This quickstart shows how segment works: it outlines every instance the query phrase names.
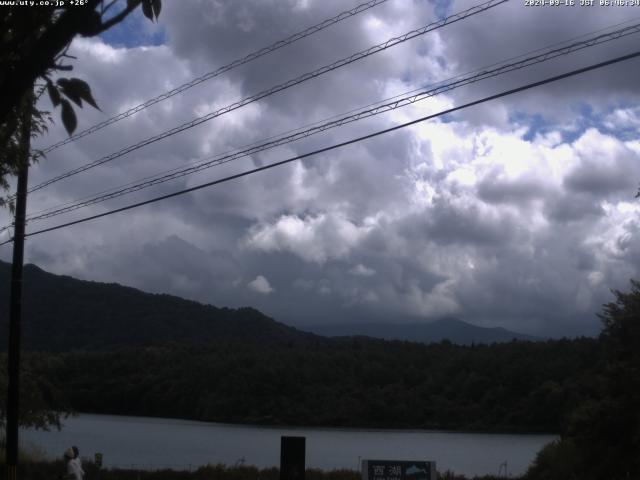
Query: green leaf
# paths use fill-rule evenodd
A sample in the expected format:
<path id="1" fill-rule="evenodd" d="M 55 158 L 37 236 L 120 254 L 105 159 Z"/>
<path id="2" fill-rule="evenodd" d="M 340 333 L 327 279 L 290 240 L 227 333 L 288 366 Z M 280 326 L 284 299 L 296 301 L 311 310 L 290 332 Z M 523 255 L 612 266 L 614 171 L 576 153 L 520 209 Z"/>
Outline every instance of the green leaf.
<path id="1" fill-rule="evenodd" d="M 154 20 L 154 15 L 151 0 L 143 0 L 142 3 L 142 9 L 143 13 L 146 17 L 152 21 Z"/>
<path id="2" fill-rule="evenodd" d="M 75 90 L 72 84 L 70 79 L 65 78 L 61 78 L 57 80 L 57 82 L 61 89 L 63 94 L 70 99 L 79 106 L 82 107 L 82 99 Z"/>
<path id="3" fill-rule="evenodd" d="M 151 4 L 153 12 L 157 21 L 158 18 L 162 7 L 161 2 L 161 0 L 151 0 Z"/>
<path id="4" fill-rule="evenodd" d="M 69 135 L 72 135 L 77 125 L 77 120 L 76 115 L 69 101 L 65 99 L 61 99 L 61 109 L 62 107 L 61 116 L 63 124 Z"/>
<path id="5" fill-rule="evenodd" d="M 61 100 L 59 91 L 58 90 L 56 86 L 48 79 L 47 79 L 46 83 L 48 94 L 54 107 L 55 107 L 59 105 Z"/>
<path id="6" fill-rule="evenodd" d="M 82 102 L 83 100 L 95 108 L 99 110 L 99 108 L 92 95 L 90 87 L 85 81 L 77 78 L 60 78 L 57 82 L 61 89 L 63 94 L 79 106 L 83 106 Z"/>
<path id="7" fill-rule="evenodd" d="M 70 78 L 69 81 L 69 87 L 74 93 L 76 95 L 98 110 L 100 110 L 95 101 L 92 95 L 90 87 L 87 82 L 77 78 Z"/>

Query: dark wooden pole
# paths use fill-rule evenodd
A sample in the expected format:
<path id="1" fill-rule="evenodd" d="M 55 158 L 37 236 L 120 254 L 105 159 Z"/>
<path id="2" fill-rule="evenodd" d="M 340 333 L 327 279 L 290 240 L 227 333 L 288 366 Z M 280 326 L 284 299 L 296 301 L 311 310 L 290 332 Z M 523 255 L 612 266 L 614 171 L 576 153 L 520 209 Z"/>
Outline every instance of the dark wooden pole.
<path id="1" fill-rule="evenodd" d="M 11 281 L 8 358 L 8 376 L 6 422 L 6 450 L 7 480 L 17 480 L 18 450 L 19 401 L 20 369 L 20 343 L 22 308 L 22 294 L 25 222 L 31 129 L 32 96 L 30 93 L 24 104 L 24 109 L 22 113 L 21 136 L 22 156 L 18 174 L 14 231 L 13 254 Z"/>

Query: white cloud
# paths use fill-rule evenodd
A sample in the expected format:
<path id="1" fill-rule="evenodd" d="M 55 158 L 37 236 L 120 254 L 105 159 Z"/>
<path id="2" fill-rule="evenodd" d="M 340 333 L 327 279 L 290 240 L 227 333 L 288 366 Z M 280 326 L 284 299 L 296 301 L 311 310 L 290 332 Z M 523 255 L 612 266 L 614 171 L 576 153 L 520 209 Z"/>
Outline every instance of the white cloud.
<path id="1" fill-rule="evenodd" d="M 248 287 L 252 290 L 262 294 L 269 294 L 275 291 L 275 290 L 270 284 L 268 280 L 262 275 L 258 275 L 255 279 L 248 283 Z"/>
<path id="2" fill-rule="evenodd" d="M 608 128 L 612 130 L 625 129 L 631 129 L 640 130 L 640 108 L 623 108 L 617 109 L 604 117 L 603 124 Z"/>
<path id="3" fill-rule="evenodd" d="M 327 212 L 316 216 L 309 216 L 302 218 L 295 215 L 283 215 L 273 224 L 261 224 L 251 229 L 245 242 L 247 247 L 265 251 L 290 251 L 306 261 L 322 264 L 330 259 L 344 258 L 361 241 L 370 227 L 357 225 L 345 218 L 344 214 Z"/>
<path id="4" fill-rule="evenodd" d="M 357 264 L 357 265 L 350 269 L 349 272 L 353 275 L 357 276 L 368 277 L 372 276 L 376 274 L 375 270 L 366 266 L 362 264 Z"/>

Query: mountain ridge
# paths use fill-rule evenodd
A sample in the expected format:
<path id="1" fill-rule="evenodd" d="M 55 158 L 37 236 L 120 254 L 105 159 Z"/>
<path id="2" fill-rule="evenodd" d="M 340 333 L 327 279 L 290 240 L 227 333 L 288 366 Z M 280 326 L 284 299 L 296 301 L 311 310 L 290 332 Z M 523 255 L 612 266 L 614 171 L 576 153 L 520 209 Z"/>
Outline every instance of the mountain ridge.
<path id="1" fill-rule="evenodd" d="M 534 340 L 540 339 L 508 331 L 499 327 L 491 329 L 475 326 L 456 319 L 443 319 L 430 323 L 400 324 L 347 324 L 310 327 L 295 327 L 279 322 L 250 306 L 235 309 L 210 305 L 163 293 L 157 294 L 118 284 L 81 280 L 65 275 L 52 274 L 33 264 L 26 264 L 24 268 L 24 286 L 22 336 L 24 349 L 48 351 L 99 350 L 172 344 L 199 345 L 223 344 L 287 346 L 312 345 L 336 341 L 326 336 L 359 336 L 426 343 L 446 340 L 461 344 L 505 342 L 513 339 Z M 10 263 L 0 262 L 0 310 L 6 313 L 0 317 L 0 331 L 7 332 L 8 319 Z M 0 343 L 0 351 L 7 349 L 5 341 Z"/>
<path id="2" fill-rule="evenodd" d="M 250 307 L 236 309 L 220 308 L 167 294 L 155 294 L 119 284 L 80 280 L 69 276 L 52 274 L 33 264 L 26 264 L 24 270 L 24 286 L 22 336 L 24 348 L 32 350 L 58 351 L 81 350 L 96 350 L 169 344 L 206 345 L 224 343 L 232 343 L 277 345 L 304 344 L 321 341 L 322 337 L 287 326 Z M 0 262 L 0 310 L 6 313 L 0 317 L 0 328 L 7 333 L 9 294 L 10 263 Z M 2 342 L 1 350 L 6 349 L 6 342 Z"/>
<path id="3" fill-rule="evenodd" d="M 489 343 L 506 342 L 514 340 L 533 341 L 542 341 L 542 338 L 510 331 L 502 327 L 480 327 L 456 318 L 447 317 L 425 322 L 396 323 L 376 322 L 369 322 L 345 324 L 314 325 L 306 328 L 310 332 L 329 337 L 356 336 L 363 336 L 391 340 L 406 340 L 424 343 L 438 342 L 448 340 L 455 344 L 468 345 L 474 343 Z"/>

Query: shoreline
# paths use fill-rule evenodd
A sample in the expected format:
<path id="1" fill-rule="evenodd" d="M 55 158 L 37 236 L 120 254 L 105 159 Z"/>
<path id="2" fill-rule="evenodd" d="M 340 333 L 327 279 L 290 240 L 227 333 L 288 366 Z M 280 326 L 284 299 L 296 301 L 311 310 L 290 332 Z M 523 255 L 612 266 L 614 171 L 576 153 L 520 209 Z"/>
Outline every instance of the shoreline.
<path id="1" fill-rule="evenodd" d="M 112 417 L 116 419 L 126 419 L 134 423 L 162 423 L 178 425 L 200 426 L 204 427 L 211 426 L 244 429 L 256 428 L 272 430 L 282 429 L 287 430 L 310 430 L 336 432 L 345 432 L 420 433 L 456 434 L 483 435 L 500 435 L 537 436 L 559 436 L 560 432 L 537 431 L 510 429 L 484 430 L 441 428 L 398 427 L 356 426 L 327 425 L 311 424 L 297 425 L 273 423 L 231 422 L 218 422 L 185 418 L 167 417 L 147 415 L 128 415 L 93 412 L 77 412 L 60 421 L 64 427 L 64 420 L 89 415 L 103 417 Z"/>

